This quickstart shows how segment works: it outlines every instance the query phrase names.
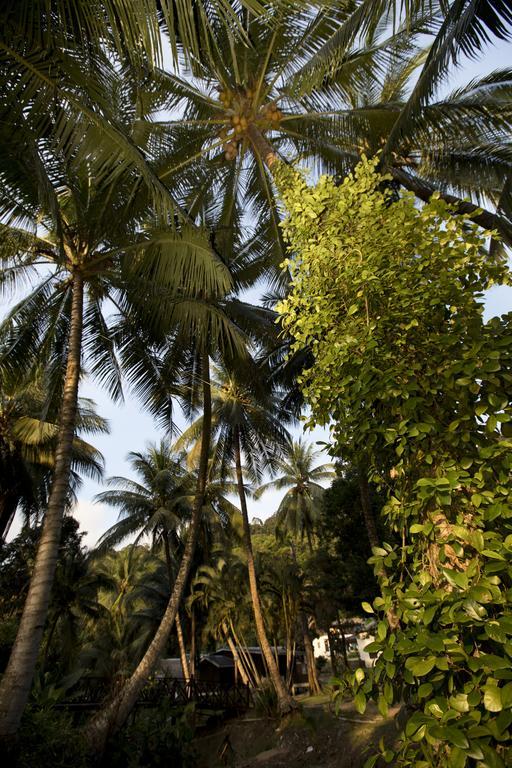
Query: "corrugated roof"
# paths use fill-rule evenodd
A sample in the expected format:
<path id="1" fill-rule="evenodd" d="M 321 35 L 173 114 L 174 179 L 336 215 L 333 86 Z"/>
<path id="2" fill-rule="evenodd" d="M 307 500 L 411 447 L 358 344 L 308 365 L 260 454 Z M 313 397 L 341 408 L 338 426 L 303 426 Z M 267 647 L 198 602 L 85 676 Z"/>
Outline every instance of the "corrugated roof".
<path id="1" fill-rule="evenodd" d="M 219 654 L 212 654 L 204 656 L 199 663 L 208 662 L 219 668 L 234 668 L 234 663 L 233 659 L 223 655 Z"/>

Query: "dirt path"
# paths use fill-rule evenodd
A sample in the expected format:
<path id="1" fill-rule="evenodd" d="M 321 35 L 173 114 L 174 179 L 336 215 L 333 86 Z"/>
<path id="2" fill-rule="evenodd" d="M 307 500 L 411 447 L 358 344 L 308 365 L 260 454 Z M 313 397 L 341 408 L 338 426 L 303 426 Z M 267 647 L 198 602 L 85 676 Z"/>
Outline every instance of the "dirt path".
<path id="1" fill-rule="evenodd" d="M 258 717 L 252 711 L 244 718 L 230 721 L 217 730 L 198 738 L 195 744 L 198 760 L 198 768 L 220 768 L 225 765 L 234 768 L 335 768 L 360 768 L 382 738 L 388 743 L 393 741 L 397 733 L 393 718 L 394 710 L 387 719 L 382 718 L 375 709 L 369 709 L 364 716 L 357 713 L 349 703 L 342 705 L 338 717 L 329 710 L 328 698 L 324 696 L 302 701 L 303 708 L 301 713 L 285 724 Z"/>

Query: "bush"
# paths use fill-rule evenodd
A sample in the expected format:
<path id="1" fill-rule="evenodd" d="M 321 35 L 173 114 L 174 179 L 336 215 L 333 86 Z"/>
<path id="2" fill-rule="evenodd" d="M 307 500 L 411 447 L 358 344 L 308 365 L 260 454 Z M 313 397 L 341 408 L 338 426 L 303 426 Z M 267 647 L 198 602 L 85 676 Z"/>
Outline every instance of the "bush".
<path id="1" fill-rule="evenodd" d="M 256 691 L 254 695 L 254 700 L 256 712 L 260 715 L 275 719 L 279 715 L 278 698 L 275 689 L 270 680 L 264 679 L 261 685 Z"/>
<path id="2" fill-rule="evenodd" d="M 187 768 L 195 764 L 191 744 L 194 734 L 193 720 L 194 705 L 189 705 L 183 709 L 170 708 L 164 704 L 157 709 L 145 709 L 137 711 L 132 721 L 127 725 L 108 743 L 103 763 L 110 768 L 154 768 L 171 765 L 176 768 Z"/>
<path id="3" fill-rule="evenodd" d="M 52 709 L 28 708 L 23 717 L 17 740 L 5 755 L 2 764 L 5 768 L 55 768 L 86 768 L 87 762 L 85 746 L 69 714 Z"/>

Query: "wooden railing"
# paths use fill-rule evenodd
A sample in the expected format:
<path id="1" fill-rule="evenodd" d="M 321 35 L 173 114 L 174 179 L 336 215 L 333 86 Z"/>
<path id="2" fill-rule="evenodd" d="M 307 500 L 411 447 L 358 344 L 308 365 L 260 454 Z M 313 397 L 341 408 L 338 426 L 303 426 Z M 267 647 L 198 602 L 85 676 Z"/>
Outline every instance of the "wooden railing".
<path id="1" fill-rule="evenodd" d="M 250 688 L 243 685 L 226 685 L 219 683 L 212 683 L 196 680 L 187 681 L 173 678 L 162 678 L 149 681 L 142 691 L 137 703 L 138 706 L 157 706 L 164 701 L 170 705 L 178 707 L 194 702 L 199 709 L 220 710 L 235 712 L 240 712 L 245 710 L 250 706 L 252 698 Z M 114 695 L 115 691 L 103 680 L 99 678 L 83 678 L 78 684 L 75 690 L 69 692 L 67 697 L 56 704 L 57 708 L 71 710 L 94 710 L 99 708 L 105 700 Z"/>

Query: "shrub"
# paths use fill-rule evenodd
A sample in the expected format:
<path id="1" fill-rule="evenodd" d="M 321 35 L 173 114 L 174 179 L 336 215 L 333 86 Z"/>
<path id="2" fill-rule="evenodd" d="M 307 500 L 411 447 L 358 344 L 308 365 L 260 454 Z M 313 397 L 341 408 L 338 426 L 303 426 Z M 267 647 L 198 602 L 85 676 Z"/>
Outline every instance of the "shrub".
<path id="1" fill-rule="evenodd" d="M 11 746 L 2 763 L 7 768 L 58 768 L 88 768 L 85 746 L 73 723 L 71 715 L 62 711 L 29 707 L 24 714 L 16 742 Z"/>
<path id="2" fill-rule="evenodd" d="M 130 722 L 109 741 L 103 763 L 111 768 L 155 768 L 172 765 L 178 768 L 187 768 L 194 765 L 193 753 L 191 745 L 194 734 L 193 720 L 194 716 L 194 704 L 178 709 L 162 704 L 156 709 L 138 709 Z"/>
<path id="3" fill-rule="evenodd" d="M 254 701 L 256 712 L 261 715 L 271 718 L 277 718 L 279 714 L 278 698 L 275 689 L 270 680 L 266 679 L 263 679 L 261 684 L 254 694 Z"/>

